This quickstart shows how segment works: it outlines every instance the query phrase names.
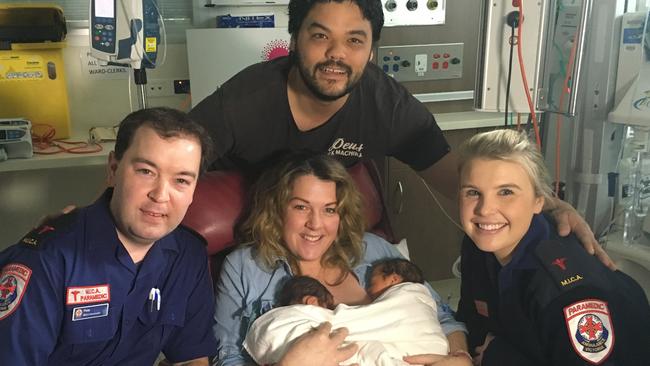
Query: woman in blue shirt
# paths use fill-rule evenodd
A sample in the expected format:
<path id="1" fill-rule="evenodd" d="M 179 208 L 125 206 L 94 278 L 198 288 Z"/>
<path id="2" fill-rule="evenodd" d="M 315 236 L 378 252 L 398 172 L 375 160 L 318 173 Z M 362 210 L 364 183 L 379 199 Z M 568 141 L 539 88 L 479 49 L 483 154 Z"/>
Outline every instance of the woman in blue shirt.
<path id="1" fill-rule="evenodd" d="M 250 325 L 260 315 L 274 306 L 277 291 L 288 278 L 295 275 L 307 275 L 320 281 L 332 293 L 335 302 L 351 305 L 366 304 L 371 301 L 366 292 L 366 280 L 372 262 L 385 257 L 401 257 L 396 249 L 378 236 L 364 232 L 361 197 L 348 173 L 340 163 L 329 157 L 298 154 L 280 164 L 260 177 L 253 193 L 251 213 L 241 226 L 241 241 L 244 245 L 226 257 L 216 291 L 215 334 L 219 344 L 218 351 L 219 365 L 232 365 L 253 364 L 241 346 Z M 454 320 L 450 312 L 439 305 L 438 315 L 445 334 L 464 339 L 464 326 Z M 440 304 L 441 298 L 431 289 L 434 299 Z"/>

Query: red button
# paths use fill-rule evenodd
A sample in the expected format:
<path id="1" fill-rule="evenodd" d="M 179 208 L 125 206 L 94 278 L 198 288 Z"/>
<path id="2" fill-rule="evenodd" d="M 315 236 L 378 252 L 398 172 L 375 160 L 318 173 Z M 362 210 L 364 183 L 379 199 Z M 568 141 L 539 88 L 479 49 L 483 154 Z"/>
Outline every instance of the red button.
<path id="1" fill-rule="evenodd" d="M 444 62 L 443 63 L 442 68 L 445 69 L 447 69 L 449 65 L 450 64 L 446 61 Z"/>
<path id="2" fill-rule="evenodd" d="M 433 58 L 436 59 L 438 59 L 440 56 L 440 54 L 436 54 L 438 53 L 434 54 L 433 53 Z"/>
<path id="3" fill-rule="evenodd" d="M 439 63 L 437 62 L 433 62 L 432 67 L 434 69 L 438 69 L 439 67 Z"/>
<path id="4" fill-rule="evenodd" d="M 445 58 L 449 58 L 450 56 L 450 54 L 446 53 L 444 53 L 443 56 Z"/>

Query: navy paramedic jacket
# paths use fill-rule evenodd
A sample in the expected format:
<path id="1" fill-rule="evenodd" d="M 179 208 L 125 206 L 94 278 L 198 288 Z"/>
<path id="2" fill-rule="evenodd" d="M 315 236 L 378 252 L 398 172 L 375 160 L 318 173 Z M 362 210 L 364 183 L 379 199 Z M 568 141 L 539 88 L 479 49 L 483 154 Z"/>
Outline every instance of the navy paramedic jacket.
<path id="1" fill-rule="evenodd" d="M 108 206 L 112 192 L 109 188 L 99 200 L 92 205 L 62 216 L 30 233 L 17 244 L 0 253 L 0 365 L 152 365 L 161 351 L 174 363 L 212 355 L 216 349 L 216 342 L 212 333 L 214 302 L 205 249 L 202 241 L 188 230 L 180 227 L 155 243 L 139 266 L 135 265 L 118 239 Z"/>
<path id="2" fill-rule="evenodd" d="M 493 254 L 480 251 L 468 237 L 462 242 L 462 265 L 461 298 L 456 318 L 466 323 L 469 332 L 468 343 L 471 350 L 482 345 L 488 332 L 495 336 L 484 353 L 482 366 L 563 366 L 589 365 L 616 366 L 647 366 L 650 341 L 650 307 L 642 289 L 633 279 L 619 271 L 611 271 L 584 250 L 574 237 L 558 238 L 543 215 L 535 215 L 528 232 L 517 246 L 509 263 L 501 267 Z"/>

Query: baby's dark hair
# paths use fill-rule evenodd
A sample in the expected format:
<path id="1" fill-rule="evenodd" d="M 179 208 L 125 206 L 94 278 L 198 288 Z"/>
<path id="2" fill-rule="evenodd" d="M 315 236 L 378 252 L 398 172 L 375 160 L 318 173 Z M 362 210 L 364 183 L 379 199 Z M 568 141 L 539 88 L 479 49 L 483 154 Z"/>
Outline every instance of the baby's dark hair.
<path id="1" fill-rule="evenodd" d="M 297 304 L 303 304 L 303 298 L 306 296 L 313 296 L 318 299 L 320 305 L 329 309 L 333 309 L 333 297 L 326 287 L 317 280 L 308 276 L 294 276 L 288 280 L 282 287 L 277 297 L 277 306 L 285 306 Z"/>
<path id="2" fill-rule="evenodd" d="M 374 262 L 372 268 L 373 273 L 375 269 L 379 270 L 384 276 L 388 276 L 392 274 L 397 274 L 402 278 L 402 282 L 424 283 L 424 277 L 422 271 L 413 263 L 405 259 L 399 258 L 387 258 L 389 259 L 384 259 Z"/>

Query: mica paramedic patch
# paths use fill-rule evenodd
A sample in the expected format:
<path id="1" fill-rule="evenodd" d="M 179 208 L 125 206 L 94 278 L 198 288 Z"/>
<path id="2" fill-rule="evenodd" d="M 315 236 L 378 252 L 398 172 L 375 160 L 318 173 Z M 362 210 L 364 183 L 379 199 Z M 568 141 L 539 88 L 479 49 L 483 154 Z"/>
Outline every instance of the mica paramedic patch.
<path id="1" fill-rule="evenodd" d="M 15 263 L 12 263 L 5 266 L 0 273 L 0 320 L 2 320 L 10 315 L 19 305 L 25 292 L 32 273 L 31 269 L 24 265 Z"/>
<path id="2" fill-rule="evenodd" d="M 584 360 L 597 365 L 603 362 L 611 354 L 614 344 L 614 331 L 609 310 L 606 302 L 594 299 L 587 299 L 572 304 L 564 308 L 564 315 L 570 340 L 575 350 Z"/>
<path id="3" fill-rule="evenodd" d="M 94 303 L 101 302 L 110 302 L 110 287 L 107 283 L 102 285 L 74 287 L 68 287 L 66 291 L 66 305 L 73 305 Z"/>
<path id="4" fill-rule="evenodd" d="M 81 307 L 77 307 L 73 309 L 72 314 L 72 321 L 86 320 L 95 318 L 104 317 L 108 315 L 109 303 L 104 304 L 92 305 Z"/>

